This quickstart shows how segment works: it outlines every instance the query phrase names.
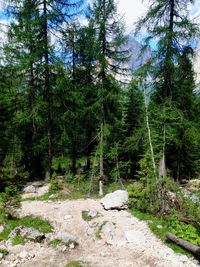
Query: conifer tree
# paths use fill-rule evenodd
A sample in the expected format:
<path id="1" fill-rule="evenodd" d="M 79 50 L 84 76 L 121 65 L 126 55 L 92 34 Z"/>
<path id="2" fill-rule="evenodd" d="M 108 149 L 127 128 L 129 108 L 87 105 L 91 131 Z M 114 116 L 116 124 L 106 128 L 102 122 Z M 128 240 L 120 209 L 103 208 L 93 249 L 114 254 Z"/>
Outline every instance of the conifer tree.
<path id="1" fill-rule="evenodd" d="M 96 42 L 97 47 L 96 48 L 97 53 L 96 58 L 96 73 L 98 90 L 99 98 L 99 107 L 100 135 L 99 139 L 100 155 L 100 178 L 104 176 L 104 149 L 105 143 L 104 128 L 106 123 L 113 123 L 112 118 L 114 121 L 114 114 L 117 114 L 116 107 L 117 109 L 117 103 L 116 99 L 119 94 L 119 88 L 115 82 L 117 73 L 121 73 L 123 69 L 123 63 L 127 61 L 128 55 L 127 51 L 122 51 L 121 47 L 124 43 L 126 39 L 123 35 L 123 22 L 119 19 L 117 20 L 119 17 L 117 13 L 117 6 L 114 0 L 98 0 L 95 1 L 92 9 L 93 13 L 92 17 L 94 28 L 95 28 Z"/>
<path id="2" fill-rule="evenodd" d="M 31 106 L 30 101 L 33 101 L 35 93 L 36 97 L 36 104 L 41 101 L 42 114 L 45 121 L 42 122 L 43 127 L 42 132 L 43 144 L 44 156 L 43 155 L 46 172 L 46 178 L 50 177 L 53 152 L 52 146 L 53 130 L 53 116 L 52 112 L 53 108 L 53 98 L 55 87 L 55 61 L 57 60 L 55 54 L 55 45 L 53 47 L 52 36 L 55 32 L 59 35 L 64 24 L 68 24 L 70 20 L 75 14 L 75 10 L 81 3 L 81 1 L 72 1 L 68 0 L 64 1 L 55 1 L 47 0 L 29 1 L 25 0 L 20 2 L 13 0 L 9 3 L 9 11 L 15 16 L 16 22 L 11 23 L 10 40 L 12 39 L 12 43 L 16 43 L 15 47 L 13 51 L 14 57 L 21 62 L 21 69 L 26 68 L 30 77 L 28 85 L 31 88 L 37 87 L 37 90 L 32 89 L 29 95 L 28 105 Z M 8 52 L 11 54 L 12 49 Z M 45 131 L 44 125 L 46 125 L 46 129 Z M 39 159 L 38 163 L 42 161 Z"/>
<path id="3" fill-rule="evenodd" d="M 162 126 L 162 138 L 157 136 L 157 154 L 160 155 L 160 163 L 162 159 L 165 174 L 166 173 L 165 158 L 167 167 L 171 172 L 172 176 L 177 179 L 185 178 L 191 176 L 182 169 L 180 172 L 180 166 L 184 165 L 180 156 L 183 152 L 182 148 L 185 146 L 183 137 L 187 135 L 185 125 L 188 121 L 188 115 L 194 113 L 195 106 L 194 83 L 194 73 L 192 69 L 191 58 L 192 52 L 191 39 L 194 40 L 198 32 L 197 24 L 191 21 L 189 15 L 189 9 L 190 5 L 194 1 L 187 0 L 181 1 L 169 0 L 165 1 L 153 0 L 150 3 L 150 7 L 146 15 L 139 21 L 137 31 L 146 26 L 149 36 L 145 39 L 148 45 L 154 38 L 158 43 L 154 59 L 154 70 L 152 78 L 154 92 L 151 99 L 154 103 L 151 110 L 152 118 L 157 126 L 154 126 L 158 135 Z M 187 99 L 188 105 L 185 102 L 183 99 Z M 156 110 L 161 110 L 158 114 Z M 163 114 L 160 118 L 159 113 Z M 193 146 L 195 151 L 197 147 Z M 174 160 L 174 154 L 175 156 L 177 160 Z M 195 155 L 194 159 L 198 160 Z"/>

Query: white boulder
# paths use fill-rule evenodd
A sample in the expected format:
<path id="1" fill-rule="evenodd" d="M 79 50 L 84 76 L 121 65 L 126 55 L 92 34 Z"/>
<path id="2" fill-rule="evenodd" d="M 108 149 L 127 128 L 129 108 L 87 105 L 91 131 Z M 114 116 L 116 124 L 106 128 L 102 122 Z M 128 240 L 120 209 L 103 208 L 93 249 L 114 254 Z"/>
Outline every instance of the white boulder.
<path id="1" fill-rule="evenodd" d="M 104 209 L 108 210 L 111 209 L 115 209 L 119 210 L 127 208 L 126 207 L 126 206 L 128 199 L 128 192 L 124 190 L 118 190 L 112 193 L 107 194 L 105 197 L 101 199 L 101 204 L 103 205 Z"/>

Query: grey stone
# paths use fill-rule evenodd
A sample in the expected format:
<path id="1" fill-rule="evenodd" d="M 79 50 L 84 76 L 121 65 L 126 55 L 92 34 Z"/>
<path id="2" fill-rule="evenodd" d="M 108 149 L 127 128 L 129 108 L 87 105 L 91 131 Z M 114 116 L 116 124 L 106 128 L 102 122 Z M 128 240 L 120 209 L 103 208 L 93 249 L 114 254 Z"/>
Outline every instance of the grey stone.
<path id="1" fill-rule="evenodd" d="M 36 187 L 32 185 L 30 185 L 28 186 L 23 189 L 24 193 L 36 193 L 37 191 Z"/>
<path id="2" fill-rule="evenodd" d="M 141 245 L 141 244 L 146 242 L 146 239 L 144 234 L 140 231 L 134 230 L 129 230 L 131 231 L 126 231 L 125 234 L 126 239 L 128 242 L 129 243 L 134 243 L 136 245 Z"/>
<path id="3" fill-rule="evenodd" d="M 4 256 L 3 253 L 0 253 L 0 260 L 3 259 Z"/>
<path id="4" fill-rule="evenodd" d="M 67 244 L 76 243 L 76 237 L 68 232 L 64 231 L 60 231 L 57 235 L 57 238 L 61 240 L 65 243 Z"/>
<path id="5" fill-rule="evenodd" d="M 20 258 L 23 259 L 27 259 L 29 257 L 29 253 L 26 251 L 22 251 L 19 255 Z"/>
<path id="6" fill-rule="evenodd" d="M 56 195 L 55 194 L 51 194 L 49 197 L 49 199 L 52 199 L 56 197 Z"/>
<path id="7" fill-rule="evenodd" d="M 114 232 L 115 228 L 115 225 L 111 222 L 107 222 L 102 228 L 101 233 L 105 236 L 107 236 Z"/>
<path id="8" fill-rule="evenodd" d="M 72 242 L 69 246 L 70 249 L 74 249 L 75 248 L 75 244 L 73 243 Z"/>
<path id="9" fill-rule="evenodd" d="M 95 210 L 90 210 L 89 209 L 88 214 L 91 218 L 95 218 L 98 214 L 99 213 Z"/>
<path id="10" fill-rule="evenodd" d="M 124 190 L 118 190 L 112 193 L 107 194 L 104 198 L 101 199 L 101 203 L 106 210 L 113 209 L 118 209 L 116 210 L 125 209 L 126 207 L 126 206 L 128 199 L 128 192 Z"/>
<path id="11" fill-rule="evenodd" d="M 36 188 L 42 187 L 44 184 L 44 182 L 38 181 L 36 182 L 32 182 L 34 183 L 30 184 Z"/>
<path id="12" fill-rule="evenodd" d="M 2 233 L 4 231 L 5 227 L 4 225 L 0 225 L 0 233 Z"/>
<path id="13" fill-rule="evenodd" d="M 73 216 L 71 215 L 65 215 L 64 218 L 64 220 L 69 220 L 73 218 Z"/>
<path id="14" fill-rule="evenodd" d="M 19 235 L 25 238 L 30 239 L 30 240 L 39 242 L 43 240 L 45 237 L 45 235 L 39 231 L 33 228 L 23 227 L 25 226 L 18 226 L 20 227 L 16 227 L 13 231 L 12 230 L 8 237 L 10 239 L 14 238 L 17 235 Z"/>

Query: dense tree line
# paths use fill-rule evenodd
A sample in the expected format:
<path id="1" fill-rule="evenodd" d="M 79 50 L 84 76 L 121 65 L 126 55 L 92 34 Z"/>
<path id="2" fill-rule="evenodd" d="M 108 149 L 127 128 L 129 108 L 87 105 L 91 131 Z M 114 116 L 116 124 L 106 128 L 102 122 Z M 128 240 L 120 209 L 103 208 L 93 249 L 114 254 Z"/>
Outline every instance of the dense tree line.
<path id="1" fill-rule="evenodd" d="M 114 0 L 95 0 L 92 7 L 85 7 L 85 3 L 79 0 L 40 0 L 27 0 L 19 1 L 7 1 L 7 10 L 11 17 L 6 43 L 2 50 L 3 59 L 0 68 L 0 182 L 7 183 L 18 180 L 30 180 L 51 177 L 53 173 L 52 160 L 67 157 L 70 161 L 70 171 L 75 176 L 78 170 L 78 159 L 84 158 L 87 173 L 93 172 L 97 165 L 96 175 L 101 178 L 107 176 L 110 181 L 120 179 L 131 179 L 151 175 L 155 177 L 169 176 L 179 181 L 197 177 L 200 173 L 200 112 L 199 97 L 195 92 L 195 77 L 192 64 L 193 44 L 198 32 L 198 26 L 189 19 L 189 0 L 152 0 L 148 13 L 137 23 L 137 33 L 145 26 L 148 36 L 144 42 L 147 47 L 155 37 L 157 44 L 157 48 L 149 62 L 133 73 L 129 84 L 125 84 L 118 78 L 131 73 L 126 67 L 130 56 L 128 50 L 122 48 L 126 47 L 123 22 L 117 14 L 117 7 Z M 78 19 L 83 17 L 84 12 L 88 22 L 86 26 L 82 25 Z"/>

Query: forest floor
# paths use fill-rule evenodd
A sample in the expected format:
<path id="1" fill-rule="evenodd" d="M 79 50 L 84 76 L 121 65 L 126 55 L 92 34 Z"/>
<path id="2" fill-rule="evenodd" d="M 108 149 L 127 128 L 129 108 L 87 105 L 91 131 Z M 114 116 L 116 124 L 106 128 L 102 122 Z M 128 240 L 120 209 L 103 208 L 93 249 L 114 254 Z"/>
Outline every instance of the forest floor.
<path id="1" fill-rule="evenodd" d="M 157 267 L 193 267 L 198 266 L 193 259 L 181 254 L 177 254 L 152 233 L 147 224 L 133 216 L 129 212 L 124 210 L 120 211 L 114 210 L 107 211 L 103 209 L 99 200 L 87 199 L 85 200 L 45 201 L 28 201 L 22 202 L 21 216 L 33 215 L 34 216 L 39 216 L 46 219 L 53 225 L 54 229 L 49 238 L 56 238 L 59 232 L 66 231 L 75 236 L 79 244 L 78 247 L 65 249 L 61 246 L 55 247 L 49 246 L 47 240 L 43 243 L 37 243 L 29 242 L 23 245 L 12 246 L 9 248 L 10 253 L 0 265 L 0 266 L 11 267 L 13 260 L 15 263 L 17 258 L 20 254 L 29 253 L 30 257 L 22 263 L 17 264 L 14 266 L 27 267 L 64 267 L 68 263 L 72 261 L 79 261 L 84 263 L 91 267 Z M 95 211 L 98 215 L 90 221 L 83 220 L 82 212 L 87 210 Z"/>

